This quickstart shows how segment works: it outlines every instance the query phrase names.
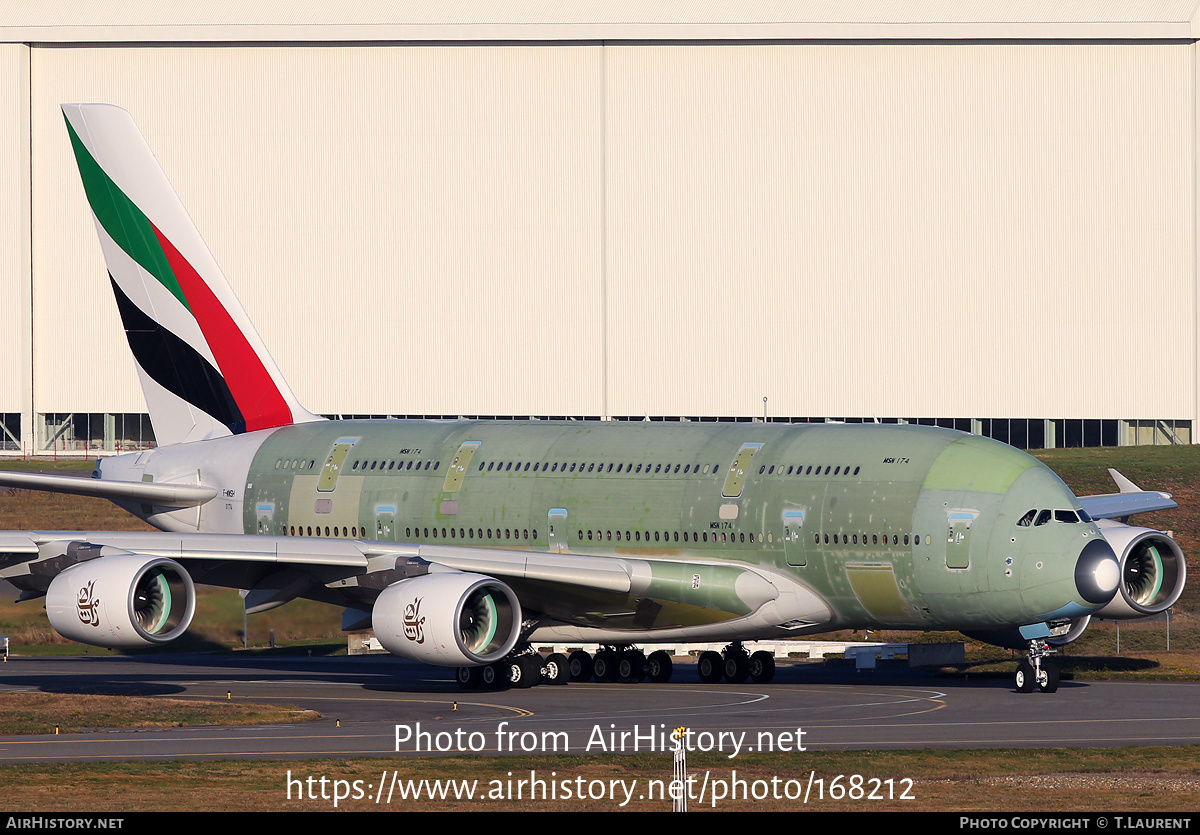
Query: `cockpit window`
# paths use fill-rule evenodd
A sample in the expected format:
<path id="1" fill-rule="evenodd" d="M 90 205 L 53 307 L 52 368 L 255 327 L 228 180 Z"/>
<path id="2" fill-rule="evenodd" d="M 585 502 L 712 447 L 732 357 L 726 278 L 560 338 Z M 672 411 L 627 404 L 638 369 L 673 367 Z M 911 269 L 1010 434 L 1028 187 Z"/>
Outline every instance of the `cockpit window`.
<path id="1" fill-rule="evenodd" d="M 1039 513 L 1035 522 L 1035 526 L 1041 526 L 1047 524 L 1052 519 L 1052 512 L 1049 510 L 1041 510 Z"/>
<path id="2" fill-rule="evenodd" d="M 1022 516 L 1018 522 L 1018 526 L 1027 527 L 1031 526 L 1037 513 L 1037 509 L 1031 509 Z"/>
<path id="3" fill-rule="evenodd" d="M 1082 522 L 1086 522 L 1091 523 L 1093 520 L 1085 510 L 1081 509 L 1078 512 L 1079 517 Z"/>
<path id="4" fill-rule="evenodd" d="M 1079 518 L 1074 510 L 1060 510 L 1054 510 L 1055 521 L 1067 523 L 1077 523 Z"/>

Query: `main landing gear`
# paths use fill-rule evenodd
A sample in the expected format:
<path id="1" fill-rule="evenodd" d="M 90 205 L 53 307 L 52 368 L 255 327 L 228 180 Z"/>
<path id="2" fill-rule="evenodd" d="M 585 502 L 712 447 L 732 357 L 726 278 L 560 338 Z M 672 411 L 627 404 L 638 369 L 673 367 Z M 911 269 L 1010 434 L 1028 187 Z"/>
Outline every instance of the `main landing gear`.
<path id="1" fill-rule="evenodd" d="M 709 651 L 701 653 L 697 663 L 697 670 L 702 683 L 717 683 L 723 679 L 729 683 L 740 684 L 749 679 L 757 683 L 769 683 L 775 674 L 775 664 L 773 654 L 761 650 L 750 655 L 739 641 L 729 645 L 720 653 Z"/>
<path id="2" fill-rule="evenodd" d="M 1014 677 L 1014 683 L 1018 692 L 1027 693 L 1031 692 L 1036 688 L 1045 693 L 1052 693 L 1057 690 L 1059 682 L 1059 671 L 1057 665 L 1045 658 L 1057 652 L 1048 645 L 1036 640 L 1031 640 L 1029 644 L 1028 658 L 1020 661 Z"/>
<path id="3" fill-rule="evenodd" d="M 545 658 L 534 652 L 522 652 L 487 666 L 457 668 L 457 681 L 463 689 L 527 688 L 540 684 L 562 684 L 587 681 L 633 683 L 648 680 L 653 683 L 669 682 L 674 671 L 671 655 L 663 650 L 653 651 L 648 657 L 639 649 L 628 646 L 611 645 L 602 647 L 594 656 L 580 649 L 567 655 L 555 653 Z M 761 651 L 749 654 L 740 642 L 728 645 L 721 653 L 710 651 L 701 654 L 696 665 L 701 681 L 707 683 L 724 681 L 740 684 L 748 679 L 760 684 L 771 681 L 776 670 L 772 653 Z"/>
<path id="4" fill-rule="evenodd" d="M 568 658 L 559 652 L 544 658 L 536 653 L 528 652 L 511 656 L 499 662 L 479 667 L 458 667 L 455 678 L 462 689 L 477 689 L 528 688 L 540 684 L 562 685 L 568 682 Z"/>

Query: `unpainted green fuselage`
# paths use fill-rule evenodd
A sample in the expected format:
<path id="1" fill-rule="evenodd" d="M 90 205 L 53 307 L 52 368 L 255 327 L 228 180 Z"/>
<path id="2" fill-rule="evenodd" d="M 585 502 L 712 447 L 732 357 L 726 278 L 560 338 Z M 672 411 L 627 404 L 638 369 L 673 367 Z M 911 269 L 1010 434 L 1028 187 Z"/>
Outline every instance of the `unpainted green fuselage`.
<path id="1" fill-rule="evenodd" d="M 1017 521 L 1031 509 L 1080 509 L 1080 503 L 1056 475 L 1023 451 L 977 436 L 927 426 L 717 423 L 340 421 L 295 425 L 243 437 L 169 447 L 144 461 L 146 481 L 197 473 L 203 482 L 221 481 L 223 496 L 198 510 L 146 515 L 163 528 L 392 543 L 421 543 L 635 558 L 651 561 L 663 591 L 654 608 L 639 598 L 529 582 L 515 585 L 525 603 L 556 622 L 647 630 L 745 616 L 746 605 L 720 573 L 728 567 L 755 566 L 811 589 L 832 612 L 822 628 L 991 629 L 1079 617 L 1097 608 L 1081 600 L 1072 577 L 1082 547 L 1100 534 L 1091 522 L 1019 526 Z M 685 586 L 700 564 L 710 575 L 692 600 Z M 201 447 L 226 444 L 218 466 L 207 466 Z M 672 577 L 670 562 L 688 564 Z"/>

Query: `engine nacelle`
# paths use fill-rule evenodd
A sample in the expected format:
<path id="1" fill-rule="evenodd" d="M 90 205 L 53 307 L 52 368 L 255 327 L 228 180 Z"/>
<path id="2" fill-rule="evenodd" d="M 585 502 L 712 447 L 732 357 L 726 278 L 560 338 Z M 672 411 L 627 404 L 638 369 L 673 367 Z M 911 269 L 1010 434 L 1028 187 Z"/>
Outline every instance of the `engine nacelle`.
<path id="1" fill-rule="evenodd" d="M 1105 539 L 1119 557 L 1120 567 L 1120 580 L 1117 593 L 1112 601 L 1093 615 L 1100 618 L 1119 619 L 1139 618 L 1163 612 L 1175 603 L 1182 593 L 1186 577 L 1185 558 L 1177 543 L 1165 533 L 1148 528 L 1132 526 L 1106 519 L 1095 522 Z"/>
<path id="2" fill-rule="evenodd" d="M 428 574 L 403 580 L 386 587 L 376 600 L 372 615 L 374 632 L 381 645 L 392 654 L 429 664 L 445 666 L 477 666 L 504 659 L 519 639 L 522 616 L 519 601 L 510 588 L 496 579 L 479 574 L 455 572 Z"/>
<path id="3" fill-rule="evenodd" d="M 195 610 L 195 591 L 190 575 L 177 563 L 168 559 L 124 552 L 86 561 L 67 568 L 53 579 L 46 594 L 46 610 L 52 627 L 65 638 L 87 644 L 111 648 L 139 647 L 166 643 L 182 635 L 189 626 Z"/>
<path id="4" fill-rule="evenodd" d="M 1061 646 L 1069 643 L 1079 638 L 1090 624 L 1091 616 L 1089 615 L 1072 621 L 1066 626 L 1055 631 L 1045 642 L 1055 646 Z"/>

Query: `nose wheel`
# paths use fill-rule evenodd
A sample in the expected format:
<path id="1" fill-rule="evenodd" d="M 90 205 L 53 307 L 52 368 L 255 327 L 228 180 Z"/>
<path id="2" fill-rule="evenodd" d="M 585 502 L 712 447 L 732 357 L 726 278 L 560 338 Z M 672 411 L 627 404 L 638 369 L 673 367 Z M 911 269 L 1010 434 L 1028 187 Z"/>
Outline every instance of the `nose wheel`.
<path id="1" fill-rule="evenodd" d="M 1047 656 L 1057 653 L 1050 646 L 1035 640 L 1030 642 L 1027 658 L 1020 661 L 1014 677 L 1014 683 L 1018 692 L 1025 693 L 1033 692 L 1035 688 L 1045 693 L 1052 693 L 1057 690 L 1059 682 L 1059 671 L 1057 665 L 1047 659 Z"/>

